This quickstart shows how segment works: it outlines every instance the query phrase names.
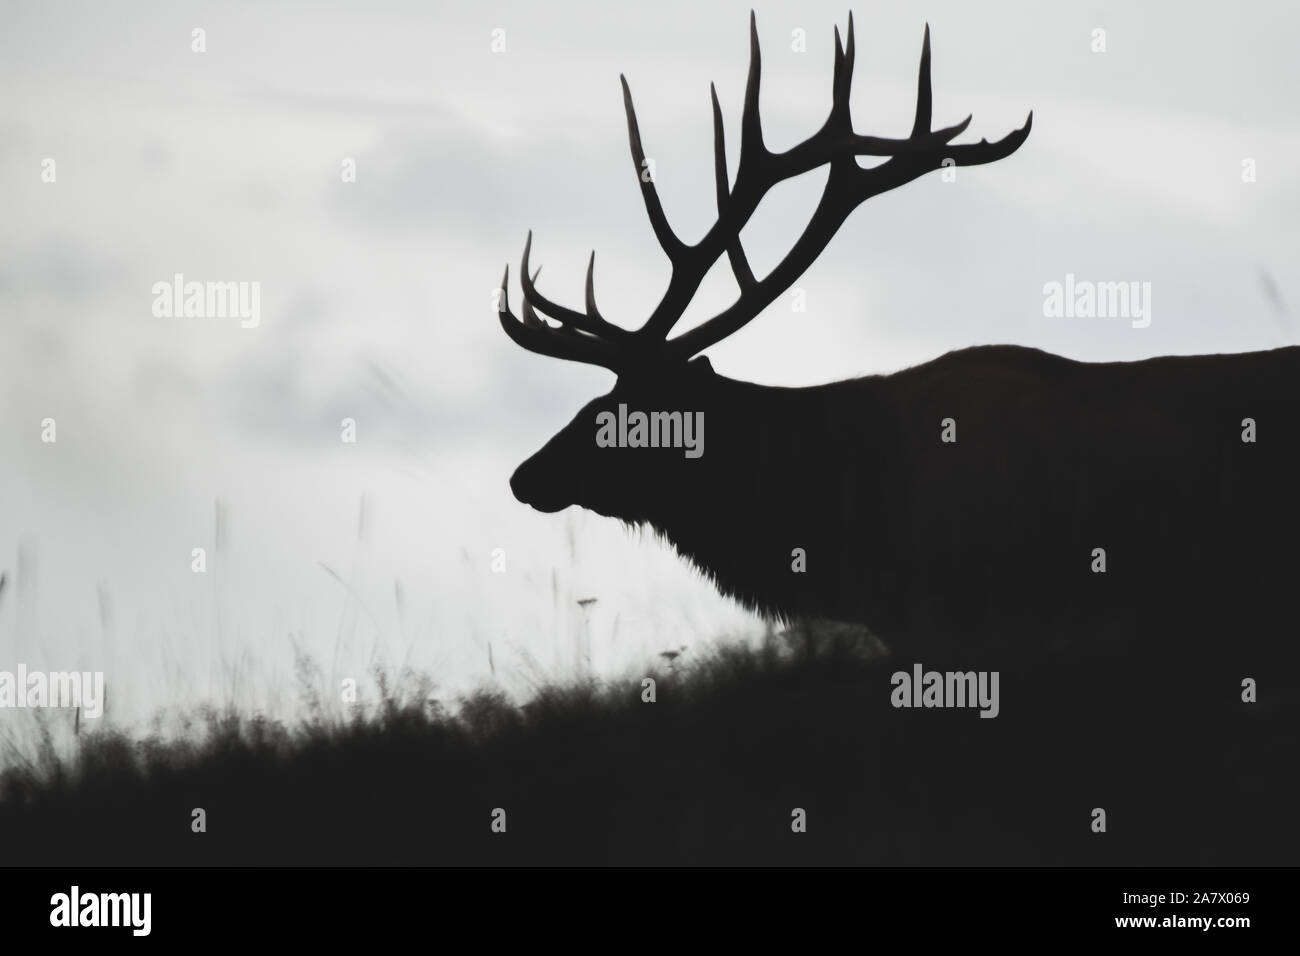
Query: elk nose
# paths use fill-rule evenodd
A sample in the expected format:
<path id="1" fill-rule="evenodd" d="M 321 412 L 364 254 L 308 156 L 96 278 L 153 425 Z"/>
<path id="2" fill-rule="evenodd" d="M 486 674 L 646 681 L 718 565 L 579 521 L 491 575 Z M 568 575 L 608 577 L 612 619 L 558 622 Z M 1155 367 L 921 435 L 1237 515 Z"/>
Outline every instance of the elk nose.
<path id="1" fill-rule="evenodd" d="M 545 472 L 540 470 L 537 463 L 530 459 L 519 466 L 510 479 L 510 486 L 517 500 L 524 504 L 544 513 L 552 513 L 563 509 L 571 503 L 569 499 L 562 497 L 544 480 Z"/>
<path id="2" fill-rule="evenodd" d="M 525 483 L 521 476 L 524 469 L 522 464 L 512 475 L 509 482 L 512 492 L 518 501 L 525 504 L 529 503 L 524 491 Z"/>
<path id="3" fill-rule="evenodd" d="M 532 458 L 520 464 L 515 470 L 510 480 L 510 487 L 517 500 L 526 505 L 537 507 L 540 498 L 545 496 L 541 493 L 545 485 L 539 479 L 538 469 Z"/>

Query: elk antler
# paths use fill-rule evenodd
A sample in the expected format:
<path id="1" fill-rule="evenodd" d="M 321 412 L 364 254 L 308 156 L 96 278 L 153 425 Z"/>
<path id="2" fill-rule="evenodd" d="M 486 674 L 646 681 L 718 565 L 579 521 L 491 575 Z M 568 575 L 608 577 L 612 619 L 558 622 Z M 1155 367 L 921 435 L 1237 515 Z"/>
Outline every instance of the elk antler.
<path id="1" fill-rule="evenodd" d="M 578 312 L 553 303 L 538 292 L 528 266 L 531 232 L 525 245 L 521 275 L 524 298 L 522 323 L 509 310 L 504 279 L 498 315 L 505 331 L 521 346 L 542 354 L 605 366 L 615 371 L 666 360 L 683 362 L 741 328 L 754 318 L 809 267 L 854 209 L 868 198 L 905 184 L 949 161 L 956 166 L 980 165 L 1007 157 L 1026 140 L 1032 125 L 1032 111 L 1023 126 L 994 143 L 949 144 L 969 126 L 972 117 L 940 130 L 931 130 L 930 35 L 926 26 L 919 69 L 917 103 L 912 131 L 905 140 L 855 134 L 848 105 L 855 53 L 852 13 L 843 45 L 837 27 L 831 115 L 814 135 L 786 151 L 776 154 L 764 146 L 759 111 L 760 55 L 755 16 L 750 12 L 750 64 L 742 114 L 739 161 L 734 186 L 728 184 L 723 122 L 715 88 L 711 83 L 718 217 L 703 237 L 692 246 L 683 242 L 669 226 L 652 177 L 641 176 L 645 155 L 627 80 L 621 76 L 631 152 L 651 226 L 672 267 L 667 289 L 643 327 L 633 333 L 606 321 L 596 308 L 593 284 L 594 251 L 587 270 L 585 312 Z M 756 279 L 741 246 L 740 234 L 766 193 L 777 184 L 824 165 L 830 166 L 825 190 L 803 234 L 777 266 L 763 279 Z M 741 293 L 731 306 L 674 339 L 667 338 L 711 268 L 725 252 Z M 857 165 L 856 156 L 889 157 L 871 169 Z M 538 318 L 535 309 L 561 323 L 557 329 Z"/>

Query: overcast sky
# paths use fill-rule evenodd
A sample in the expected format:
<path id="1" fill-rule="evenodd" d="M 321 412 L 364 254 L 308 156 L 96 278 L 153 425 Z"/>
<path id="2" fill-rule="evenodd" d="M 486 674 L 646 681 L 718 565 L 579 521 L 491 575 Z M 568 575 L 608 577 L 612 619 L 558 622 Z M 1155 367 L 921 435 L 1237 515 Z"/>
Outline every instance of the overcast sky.
<path id="1" fill-rule="evenodd" d="M 273 707 L 293 703 L 295 642 L 333 679 L 406 662 L 454 688 L 491 675 L 513 689 L 572 668 L 584 626 L 597 671 L 618 670 L 667 648 L 754 628 L 663 546 L 587 513 L 535 514 L 513 500 L 506 481 L 514 467 L 613 381 L 608 372 L 532 356 L 509 343 L 495 322 L 492 295 L 506 261 L 516 270 L 527 228 L 552 297 L 580 303 L 587 252 L 598 250 L 596 283 L 604 314 L 632 328 L 644 321 L 669 274 L 642 209 L 627 148 L 618 73 L 627 73 L 668 217 L 688 241 L 702 235 L 714 210 L 708 81 L 716 81 L 735 161 L 750 3 L 0 3 L 0 547 L 0 667 L 106 670 L 111 710 L 120 720 L 209 698 Z M 710 355 L 718 372 L 762 383 L 798 385 L 900 369 L 967 345 L 1008 342 L 1093 360 L 1295 345 L 1300 286 L 1300 139 L 1295 4 L 957 2 L 858 4 L 853 108 L 858 131 L 902 137 L 910 126 L 922 31 L 932 25 L 935 126 L 975 115 L 964 141 L 1001 138 L 1034 110 L 1033 134 L 1014 157 L 941 181 L 937 173 L 863 205 L 801 281 L 808 311 L 794 313 L 787 297 Z M 834 26 L 847 20 L 845 3 L 758 3 L 766 142 L 783 149 L 819 128 L 829 107 Z M 1043 285 L 1065 278 L 1151 282 L 1151 323 L 1043 316 Z M 261 283 L 261 320 L 155 317 L 151 287 L 173 277 Z M 775 190 L 744 234 L 756 272 L 772 267 L 797 236 L 825 181 L 820 172 Z M 708 280 L 687 322 L 725 305 L 734 288 L 721 271 Z M 208 574 L 191 573 L 194 547 L 208 549 Z M 340 421 L 357 420 L 357 443 L 340 442 Z M 492 549 L 506 549 L 507 573 L 491 573 Z M 57 421 L 57 443 L 41 442 L 43 419 Z"/>

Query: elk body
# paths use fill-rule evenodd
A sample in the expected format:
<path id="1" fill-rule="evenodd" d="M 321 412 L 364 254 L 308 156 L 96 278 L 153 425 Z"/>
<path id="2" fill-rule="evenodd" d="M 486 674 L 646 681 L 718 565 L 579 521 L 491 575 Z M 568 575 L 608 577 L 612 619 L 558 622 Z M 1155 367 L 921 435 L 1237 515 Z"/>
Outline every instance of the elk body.
<path id="1" fill-rule="evenodd" d="M 894 647 L 919 639 L 985 650 L 1086 641 L 1170 646 L 1234 642 L 1272 649 L 1293 647 L 1296 614 L 1289 593 L 1300 573 L 1295 542 L 1300 535 L 1300 347 L 1244 354 L 1158 358 L 1128 363 L 1083 363 L 1018 346 L 968 348 L 901 372 L 806 388 L 765 387 L 719 376 L 699 353 L 751 320 L 803 272 L 858 203 L 946 164 L 975 165 L 1003 159 L 1024 143 L 1033 120 L 995 143 L 951 144 L 970 122 L 931 132 L 928 27 L 921 57 L 915 124 L 907 140 L 856 135 L 847 111 L 854 50 L 852 20 L 843 46 L 837 30 L 833 106 L 823 129 L 784 154 L 764 147 L 758 117 L 759 51 L 751 18 L 751 58 L 735 186 L 728 184 L 722 121 L 714 94 L 718 220 L 699 243 L 686 246 L 668 227 L 652 181 L 640 183 L 651 224 L 673 266 L 669 287 L 644 327 L 634 333 L 605 321 L 596 307 L 590 264 L 584 311 L 565 309 L 538 292 L 524 251 L 522 322 L 511 313 L 503 284 L 500 323 L 515 342 L 541 354 L 603 365 L 618 373 L 617 383 L 518 469 L 510 484 L 519 500 L 548 513 L 574 504 L 660 532 L 728 594 L 757 610 L 786 617 L 813 616 L 863 623 Z M 830 166 L 826 190 L 804 234 L 767 278 L 754 277 L 739 241 L 740 230 L 772 185 L 821 165 Z M 678 447 L 599 447 L 599 416 L 628 411 L 700 413 L 704 453 L 692 460 Z M 725 253 L 741 292 L 733 306 L 676 338 L 667 337 L 708 270 Z M 645 157 L 625 80 L 630 149 L 639 170 Z M 872 169 L 857 165 L 859 155 L 888 157 Z"/>

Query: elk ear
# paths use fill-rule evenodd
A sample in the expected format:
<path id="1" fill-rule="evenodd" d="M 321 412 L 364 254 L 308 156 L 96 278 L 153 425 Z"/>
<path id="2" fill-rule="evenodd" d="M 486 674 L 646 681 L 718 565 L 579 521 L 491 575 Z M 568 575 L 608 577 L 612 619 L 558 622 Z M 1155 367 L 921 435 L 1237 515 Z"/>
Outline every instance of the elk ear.
<path id="1" fill-rule="evenodd" d="M 700 355 L 690 360 L 687 366 L 697 373 L 704 373 L 713 374 L 714 372 L 710 361 L 707 356 Z"/>

